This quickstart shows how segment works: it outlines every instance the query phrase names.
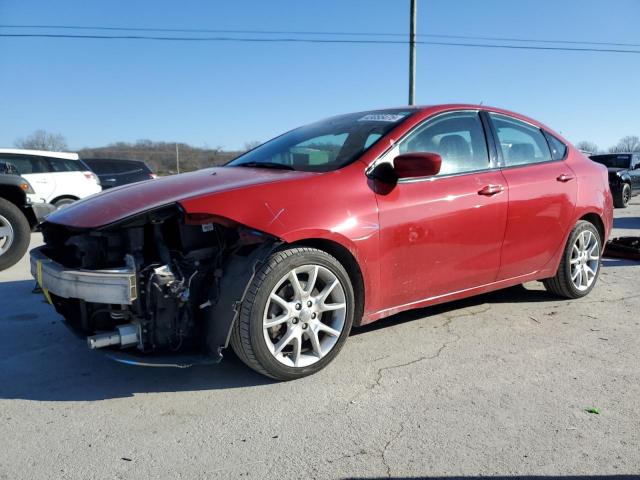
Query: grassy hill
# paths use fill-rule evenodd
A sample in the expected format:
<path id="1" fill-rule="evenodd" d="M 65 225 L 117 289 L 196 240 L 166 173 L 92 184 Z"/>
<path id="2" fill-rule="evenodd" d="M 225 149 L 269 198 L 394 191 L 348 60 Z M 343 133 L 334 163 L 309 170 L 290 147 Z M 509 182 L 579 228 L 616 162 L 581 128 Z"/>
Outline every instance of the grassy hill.
<path id="1" fill-rule="evenodd" d="M 142 160 L 155 172 L 162 175 L 176 173 L 176 143 L 156 142 L 148 140 L 142 140 L 135 143 L 120 142 L 103 147 L 82 149 L 78 151 L 81 158 L 108 158 Z M 184 172 L 212 166 L 221 165 L 238 156 L 242 151 L 224 151 L 220 148 L 201 148 L 179 143 L 178 147 L 180 162 L 180 171 Z"/>

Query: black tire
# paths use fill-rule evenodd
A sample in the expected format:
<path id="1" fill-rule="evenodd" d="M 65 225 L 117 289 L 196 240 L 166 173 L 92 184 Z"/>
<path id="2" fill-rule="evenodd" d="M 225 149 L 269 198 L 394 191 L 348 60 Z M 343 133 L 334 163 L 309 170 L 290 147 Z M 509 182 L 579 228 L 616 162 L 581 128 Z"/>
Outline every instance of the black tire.
<path id="1" fill-rule="evenodd" d="M 613 196 L 614 203 L 614 207 L 619 208 L 625 208 L 627 207 L 631 197 L 631 187 L 629 183 L 624 183 L 620 189 Z"/>
<path id="2" fill-rule="evenodd" d="M 573 299 L 584 297 L 592 290 L 597 282 L 601 268 L 600 260 L 597 264 L 597 268 L 594 279 L 590 286 L 585 290 L 579 290 L 573 283 L 571 279 L 571 266 L 570 262 L 573 247 L 579 235 L 586 230 L 590 231 L 596 237 L 598 244 L 598 255 L 601 255 L 602 249 L 602 240 L 598 231 L 592 223 L 580 219 L 569 236 L 556 275 L 543 281 L 544 286 L 549 292 L 562 297 Z"/>
<path id="3" fill-rule="evenodd" d="M 0 254 L 0 271 L 4 270 L 16 264 L 23 256 L 26 252 L 28 248 L 30 240 L 30 226 L 28 221 L 24 214 L 12 203 L 4 199 L 0 198 L 0 217 L 4 219 L 1 223 L 7 222 L 12 230 L 13 239 L 11 244 L 5 252 Z M 4 246 L 4 240 L 0 240 L 2 244 Z"/>
<path id="4" fill-rule="evenodd" d="M 70 198 L 61 198 L 63 199 L 56 200 L 53 204 L 57 209 L 63 208 L 69 205 L 70 205 L 76 201 L 76 199 Z"/>
<path id="5" fill-rule="evenodd" d="M 305 247 L 288 248 L 274 252 L 265 262 L 255 276 L 248 289 L 242 305 L 239 317 L 233 328 L 230 343 L 235 353 L 247 366 L 266 376 L 277 380 L 286 381 L 308 376 L 320 370 L 332 361 L 339 352 L 349 335 L 353 323 L 354 311 L 354 292 L 347 272 L 337 259 L 323 251 Z M 325 267 L 338 279 L 344 291 L 346 306 L 344 325 L 336 343 L 328 353 L 314 364 L 304 367 L 290 367 L 279 362 L 268 349 L 263 333 L 263 316 L 269 295 L 280 279 L 294 268 L 310 264 Z"/>

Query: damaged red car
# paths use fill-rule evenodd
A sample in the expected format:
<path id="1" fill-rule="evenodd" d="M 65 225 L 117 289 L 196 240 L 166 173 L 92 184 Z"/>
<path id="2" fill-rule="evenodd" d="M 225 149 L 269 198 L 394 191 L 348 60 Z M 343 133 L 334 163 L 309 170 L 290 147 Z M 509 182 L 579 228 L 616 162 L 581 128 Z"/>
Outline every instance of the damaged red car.
<path id="1" fill-rule="evenodd" d="M 589 160 L 559 135 L 538 122 L 512 112 L 475 105 L 442 105 L 378 110 L 338 116 L 293 130 L 236 158 L 227 165 L 111 189 L 53 213 L 40 227 L 46 244 L 31 252 L 31 268 L 47 299 L 72 327 L 86 337 L 90 348 L 107 350 L 110 356 L 122 362 L 186 366 L 197 361 L 219 361 L 228 345 L 251 368 L 274 379 L 289 380 L 318 372 L 336 357 L 353 328 L 410 309 L 449 301 L 540 279 L 551 293 L 574 299 L 590 293 L 600 274 L 600 256 L 612 226 L 612 203 L 606 168 Z"/>

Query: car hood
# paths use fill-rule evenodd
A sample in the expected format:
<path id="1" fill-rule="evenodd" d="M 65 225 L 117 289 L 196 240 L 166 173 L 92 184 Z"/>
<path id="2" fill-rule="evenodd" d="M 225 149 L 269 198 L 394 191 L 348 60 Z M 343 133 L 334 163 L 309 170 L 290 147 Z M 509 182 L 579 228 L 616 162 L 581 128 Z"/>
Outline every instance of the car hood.
<path id="1" fill-rule="evenodd" d="M 193 172 L 155 179 L 113 188 L 74 203 L 48 216 L 46 221 L 76 228 L 95 228 L 111 224 L 115 222 L 155 208 L 174 203 L 220 192 L 245 188 L 261 184 L 290 181 L 305 177 L 316 175 L 316 173 L 271 169 L 240 167 L 215 167 Z"/>

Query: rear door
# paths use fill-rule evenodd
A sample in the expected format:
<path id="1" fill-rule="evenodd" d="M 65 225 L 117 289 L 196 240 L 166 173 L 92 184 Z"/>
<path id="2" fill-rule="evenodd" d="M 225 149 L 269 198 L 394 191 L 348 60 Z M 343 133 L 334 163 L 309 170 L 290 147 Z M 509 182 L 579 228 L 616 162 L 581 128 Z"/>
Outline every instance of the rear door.
<path id="1" fill-rule="evenodd" d="M 562 245 L 565 234 L 573 218 L 577 191 L 577 183 L 575 175 L 564 160 L 568 150 L 560 140 L 544 132 L 536 126 L 506 115 L 489 113 L 498 149 L 502 171 L 507 183 L 509 192 L 509 207 L 498 280 L 519 277 L 542 269 Z"/>

